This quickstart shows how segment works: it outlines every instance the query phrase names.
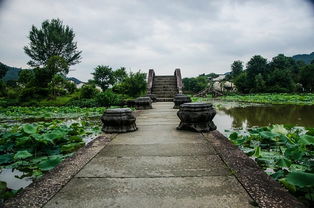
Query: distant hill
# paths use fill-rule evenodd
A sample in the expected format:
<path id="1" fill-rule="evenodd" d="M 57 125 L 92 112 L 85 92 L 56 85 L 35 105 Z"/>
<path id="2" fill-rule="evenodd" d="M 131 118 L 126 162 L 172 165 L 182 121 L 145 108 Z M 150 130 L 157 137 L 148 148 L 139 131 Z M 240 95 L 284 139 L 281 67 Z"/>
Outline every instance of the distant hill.
<path id="1" fill-rule="evenodd" d="M 293 59 L 297 61 L 302 61 L 307 64 L 310 64 L 313 59 L 314 61 L 314 52 L 310 53 L 312 54 L 300 54 L 292 56 Z"/>
<path id="2" fill-rule="evenodd" d="M 7 66 L 8 71 L 7 71 L 5 76 L 3 78 L 4 81 L 13 80 L 18 80 L 18 76 L 19 72 L 23 69 L 21 68 L 20 68 L 8 66 L 0 62 L 0 64 L 3 64 L 6 68 Z M 79 84 L 83 82 L 74 77 L 70 77 L 66 79 L 73 81 L 75 84 Z"/>
<path id="3" fill-rule="evenodd" d="M 3 78 L 4 81 L 13 80 L 17 80 L 18 78 L 18 74 L 20 70 L 21 72 L 22 68 L 20 68 L 8 66 L 0 62 L 0 64 L 4 65 L 8 70 L 6 73 L 6 74 Z"/>
<path id="4" fill-rule="evenodd" d="M 74 77 L 68 77 L 67 79 L 74 82 L 76 84 L 78 84 L 83 83 L 83 82 Z"/>

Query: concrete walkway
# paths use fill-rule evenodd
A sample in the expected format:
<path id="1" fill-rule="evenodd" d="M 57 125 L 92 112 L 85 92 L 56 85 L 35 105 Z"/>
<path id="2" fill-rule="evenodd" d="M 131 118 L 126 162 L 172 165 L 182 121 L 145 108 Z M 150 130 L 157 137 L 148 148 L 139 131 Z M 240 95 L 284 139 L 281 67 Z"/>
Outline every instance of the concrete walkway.
<path id="1" fill-rule="evenodd" d="M 216 153 L 212 146 L 206 141 L 202 134 L 176 130 L 179 120 L 176 114 L 177 110 L 172 109 L 174 103 L 155 103 L 152 110 L 143 111 L 137 119 L 138 131 L 124 134 L 120 134 L 95 157 L 62 189 L 44 206 L 48 208 L 63 207 L 140 207 L 180 207 L 212 207 L 227 207 L 240 208 L 251 207 L 250 203 L 251 199 L 238 181 Z"/>

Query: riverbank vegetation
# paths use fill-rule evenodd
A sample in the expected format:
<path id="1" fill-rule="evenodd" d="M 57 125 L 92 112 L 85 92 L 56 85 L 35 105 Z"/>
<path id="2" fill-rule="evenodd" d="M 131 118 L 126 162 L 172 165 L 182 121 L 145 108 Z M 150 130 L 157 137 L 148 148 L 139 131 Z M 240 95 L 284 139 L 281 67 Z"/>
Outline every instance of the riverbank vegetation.
<path id="1" fill-rule="evenodd" d="M 253 159 L 273 178 L 278 181 L 290 191 L 294 195 L 306 204 L 309 205 L 314 203 L 314 133 L 314 128 L 307 128 L 277 125 L 270 126 L 253 128 L 247 131 L 234 131 L 228 136 L 231 142 L 240 147 L 241 150 Z"/>
<path id="2" fill-rule="evenodd" d="M 238 94 L 232 95 L 219 97 L 218 99 L 222 100 L 231 101 L 245 102 L 254 103 L 276 104 L 286 104 L 307 105 L 314 105 L 314 94 L 312 93 L 295 94 L 283 93 L 277 93 L 275 94 L 271 93 L 263 93 L 265 94 L 260 94 L 236 95 Z"/>

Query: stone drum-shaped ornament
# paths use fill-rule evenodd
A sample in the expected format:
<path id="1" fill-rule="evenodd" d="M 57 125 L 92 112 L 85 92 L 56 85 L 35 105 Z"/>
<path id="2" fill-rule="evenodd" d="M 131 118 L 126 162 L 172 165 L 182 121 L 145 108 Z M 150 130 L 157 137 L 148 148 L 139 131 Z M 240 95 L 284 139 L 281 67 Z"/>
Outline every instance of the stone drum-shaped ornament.
<path id="1" fill-rule="evenodd" d="M 175 109 L 179 109 L 180 105 L 182 104 L 191 102 L 191 98 L 185 95 L 181 94 L 177 94 L 174 98 L 174 102 L 175 104 L 173 108 Z"/>
<path id="2" fill-rule="evenodd" d="M 181 121 L 178 127 L 176 128 L 179 130 L 190 130 L 198 132 L 207 132 L 211 131 L 216 130 L 217 127 L 215 125 L 212 120 L 216 114 L 216 112 L 212 106 L 212 104 L 202 103 L 185 103 L 180 106 L 180 109 L 177 113 L 177 114 Z"/>
<path id="3" fill-rule="evenodd" d="M 152 109 L 152 101 L 150 97 L 138 97 L 135 101 L 135 107 L 137 110 L 141 110 Z"/>
<path id="4" fill-rule="evenodd" d="M 136 123 L 135 124 L 136 119 L 132 113 L 132 110 L 128 108 L 119 108 L 115 109 L 110 109 L 106 110 L 101 118 L 103 125 L 102 131 L 106 133 L 120 133 L 136 131 L 137 130 Z"/>

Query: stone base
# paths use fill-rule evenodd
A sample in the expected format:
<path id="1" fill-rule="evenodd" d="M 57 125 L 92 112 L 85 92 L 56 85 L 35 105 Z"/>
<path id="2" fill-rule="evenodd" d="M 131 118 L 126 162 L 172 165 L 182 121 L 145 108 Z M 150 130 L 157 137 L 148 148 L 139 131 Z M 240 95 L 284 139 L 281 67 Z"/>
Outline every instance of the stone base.
<path id="1" fill-rule="evenodd" d="M 152 109 L 152 101 L 150 97 L 140 97 L 136 99 L 135 102 L 135 108 L 138 110 L 143 110 Z"/>
<path id="2" fill-rule="evenodd" d="M 174 109 L 179 109 L 181 104 L 188 103 L 192 102 L 191 101 L 191 98 L 185 95 L 181 94 L 177 94 L 174 98 L 173 100 L 175 104 L 173 108 Z"/>
<path id="3" fill-rule="evenodd" d="M 132 132 L 138 130 L 138 128 L 137 128 L 135 123 L 133 124 L 132 124 L 124 126 L 103 126 L 102 131 L 106 133 L 121 133 Z"/>
<path id="4" fill-rule="evenodd" d="M 181 121 L 178 127 L 177 126 L 177 130 L 190 130 L 198 132 L 207 132 L 212 131 L 217 129 L 216 125 L 211 121 L 210 122 L 198 123 L 185 123 Z"/>
<path id="5" fill-rule="evenodd" d="M 180 105 L 180 109 L 177 113 L 178 117 L 179 117 L 181 122 L 177 128 L 179 130 L 190 130 L 198 132 L 207 132 L 211 131 L 216 130 L 216 127 L 214 123 L 213 124 L 213 119 L 216 114 L 216 112 L 212 106 L 211 104 L 203 103 L 186 103 Z"/>
<path id="6" fill-rule="evenodd" d="M 135 131 L 137 130 L 136 123 L 135 124 L 136 119 L 132 113 L 131 109 L 127 108 L 119 108 L 115 109 L 110 109 L 106 110 L 101 118 L 103 125 L 102 131 L 106 133 L 122 133 Z"/>

